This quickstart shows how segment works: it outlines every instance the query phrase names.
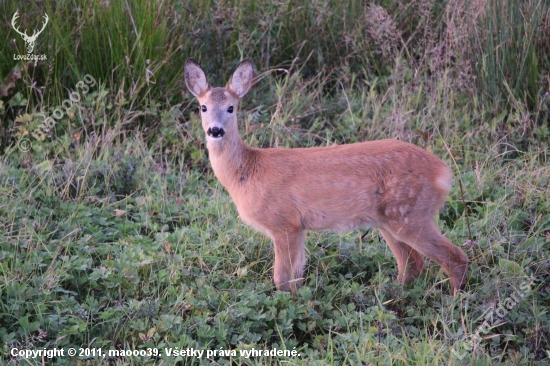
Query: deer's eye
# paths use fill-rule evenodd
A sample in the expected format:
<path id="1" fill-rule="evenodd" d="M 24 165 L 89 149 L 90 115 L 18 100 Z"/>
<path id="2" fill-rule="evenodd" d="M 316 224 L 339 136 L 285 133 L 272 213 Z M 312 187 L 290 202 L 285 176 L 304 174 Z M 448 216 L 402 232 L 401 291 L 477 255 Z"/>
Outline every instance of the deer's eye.
<path id="1" fill-rule="evenodd" d="M 228 113 L 233 113 L 233 106 L 229 106 L 227 110 Z"/>
<path id="2" fill-rule="evenodd" d="M 202 112 L 206 112 L 207 111 L 207 107 L 204 105 L 203 104 L 201 110 L 202 108 Z"/>

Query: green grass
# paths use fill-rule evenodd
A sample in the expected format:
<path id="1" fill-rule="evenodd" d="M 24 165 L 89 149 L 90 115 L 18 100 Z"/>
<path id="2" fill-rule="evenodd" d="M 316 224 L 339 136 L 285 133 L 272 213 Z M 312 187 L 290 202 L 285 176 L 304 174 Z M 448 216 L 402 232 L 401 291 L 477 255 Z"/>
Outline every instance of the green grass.
<path id="1" fill-rule="evenodd" d="M 36 6 L 7 0 L 0 4 L 0 63 L 0 337 L 3 349 L 0 358 L 4 364 L 109 365 L 237 364 L 360 365 L 546 365 L 550 356 L 550 161 L 550 131 L 548 87 L 548 4 L 526 0 L 524 10 L 509 2 L 498 8 L 496 2 L 424 1 L 321 1 L 298 5 L 290 1 L 154 2 L 147 6 L 137 2 L 99 1 L 45 1 Z M 201 61 L 213 85 L 224 85 L 242 56 L 254 59 L 259 80 L 238 111 L 242 135 L 249 144 L 262 147 L 309 147 L 393 137 L 412 142 L 437 154 L 453 169 L 456 184 L 437 222 L 446 236 L 466 251 L 470 260 L 466 290 L 453 299 L 444 273 L 431 261 L 421 277 L 404 287 L 394 281 L 397 273 L 395 258 L 376 232 L 318 233 L 308 233 L 305 287 L 295 296 L 275 291 L 272 280 L 273 246 L 267 238 L 241 223 L 232 200 L 210 170 L 195 100 L 184 88 L 182 67 L 187 56 Z M 108 350 L 187 349 L 235 352 L 237 356 L 185 357 L 65 357 L 24 360 L 9 353 L 12 348 L 35 350 L 72 347 Z M 49 59 L 36 65 L 13 61 L 11 54 L 25 52 L 23 40 L 10 28 L 11 15 L 19 8 L 21 27 L 31 28 L 46 11 L 51 21 L 38 40 L 34 54 L 46 53 Z M 253 350 L 296 350 L 298 357 L 239 357 L 240 351 Z M 81 95 L 47 131 L 44 121 L 76 91 Z M 486 315 L 507 303 L 506 315 L 484 325 Z M 86 74 L 93 76 L 98 84 L 79 84 Z M 520 291 L 524 298 L 511 306 L 509 300 Z M 522 285 L 530 278 L 536 279 L 527 291 Z M 22 150 L 25 139 L 32 144 L 29 151 Z M 470 342 L 481 328 L 479 339 Z"/>

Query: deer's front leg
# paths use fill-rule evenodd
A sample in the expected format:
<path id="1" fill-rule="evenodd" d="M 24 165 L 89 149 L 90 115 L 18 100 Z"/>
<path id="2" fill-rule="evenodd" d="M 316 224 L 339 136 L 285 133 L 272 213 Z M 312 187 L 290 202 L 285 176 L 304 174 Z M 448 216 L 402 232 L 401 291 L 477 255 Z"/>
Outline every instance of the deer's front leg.
<path id="1" fill-rule="evenodd" d="M 275 256 L 274 271 L 274 280 L 277 290 L 282 291 L 290 291 L 294 293 L 302 284 L 304 267 L 306 262 L 305 253 L 305 241 L 306 231 L 298 229 L 288 229 L 270 233 L 274 243 Z"/>

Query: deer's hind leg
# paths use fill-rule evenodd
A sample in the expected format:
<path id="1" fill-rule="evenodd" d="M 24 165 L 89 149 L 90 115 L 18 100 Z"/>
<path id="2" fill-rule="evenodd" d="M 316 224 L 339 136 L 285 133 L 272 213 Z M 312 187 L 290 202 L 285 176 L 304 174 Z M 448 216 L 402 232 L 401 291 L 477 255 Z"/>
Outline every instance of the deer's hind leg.
<path id="1" fill-rule="evenodd" d="M 396 239 L 405 243 L 418 252 L 426 256 L 440 265 L 450 278 L 450 282 L 453 294 L 463 287 L 465 282 L 467 269 L 468 259 L 467 255 L 458 247 L 453 244 L 449 239 L 442 235 L 434 222 L 425 222 L 427 223 L 412 225 L 398 225 L 388 229 Z"/>
<path id="2" fill-rule="evenodd" d="M 397 280 L 404 284 L 408 283 L 420 275 L 424 268 L 424 260 L 421 254 L 406 243 L 398 240 L 387 230 L 380 228 L 378 229 L 396 258 L 398 267 L 398 273 Z"/>

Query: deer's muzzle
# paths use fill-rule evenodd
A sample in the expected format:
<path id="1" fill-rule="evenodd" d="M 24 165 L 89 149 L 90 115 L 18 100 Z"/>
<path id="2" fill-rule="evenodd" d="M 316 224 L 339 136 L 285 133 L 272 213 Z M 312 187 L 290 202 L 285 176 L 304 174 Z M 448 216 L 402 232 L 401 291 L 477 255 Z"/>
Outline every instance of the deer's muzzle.
<path id="1" fill-rule="evenodd" d="M 222 137 L 225 133 L 224 129 L 222 128 L 215 127 L 211 128 L 208 128 L 207 133 L 208 136 L 211 136 L 215 138 Z"/>

